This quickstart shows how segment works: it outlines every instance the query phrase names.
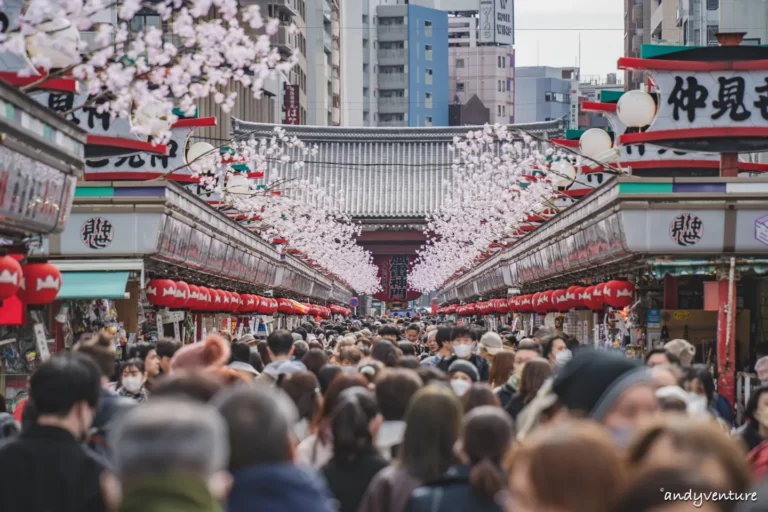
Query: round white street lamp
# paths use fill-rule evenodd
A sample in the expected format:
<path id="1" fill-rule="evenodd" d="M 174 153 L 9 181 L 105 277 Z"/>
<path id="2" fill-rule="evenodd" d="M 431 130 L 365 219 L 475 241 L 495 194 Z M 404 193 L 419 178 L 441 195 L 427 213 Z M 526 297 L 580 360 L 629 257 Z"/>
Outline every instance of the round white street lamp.
<path id="1" fill-rule="evenodd" d="M 596 128 L 592 128 L 583 133 L 579 142 L 579 147 L 582 155 L 588 158 L 593 158 L 610 150 L 613 144 L 610 135 L 604 130 Z"/>
<path id="2" fill-rule="evenodd" d="M 47 60 L 51 68 L 65 68 L 77 63 L 78 49 L 80 42 L 80 31 L 65 18 L 52 21 L 44 22 L 37 26 L 37 31 L 26 38 L 27 54 L 33 59 L 42 59 Z"/>
<path id="3" fill-rule="evenodd" d="M 251 194 L 250 180 L 248 178 L 245 174 L 233 174 L 227 181 L 225 192 L 233 199 L 247 199 Z"/>
<path id="4" fill-rule="evenodd" d="M 650 125 L 654 118 L 656 113 L 656 105 L 654 99 L 649 93 L 639 90 L 633 90 L 625 93 L 620 97 L 617 106 L 617 114 L 619 119 L 625 126 L 633 128 L 639 128 Z"/>
<path id="5" fill-rule="evenodd" d="M 187 163 L 195 172 L 207 172 L 213 169 L 216 163 L 214 150 L 214 146 L 206 142 L 196 142 L 189 147 L 186 155 L 187 159 Z"/>
<path id="6" fill-rule="evenodd" d="M 577 169 L 566 159 L 561 159 L 552 163 L 550 168 L 552 172 L 552 182 L 559 188 L 565 188 L 573 184 L 577 176 Z"/>

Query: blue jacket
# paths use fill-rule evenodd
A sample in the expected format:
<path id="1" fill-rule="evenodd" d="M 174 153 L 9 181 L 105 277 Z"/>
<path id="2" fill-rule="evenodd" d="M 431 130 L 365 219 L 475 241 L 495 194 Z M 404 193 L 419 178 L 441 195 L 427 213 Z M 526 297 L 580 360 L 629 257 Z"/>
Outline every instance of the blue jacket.
<path id="1" fill-rule="evenodd" d="M 227 512 L 296 512 L 333 512 L 332 497 L 323 479 L 313 472 L 301 468 L 291 463 L 278 463 L 261 465 L 242 469 L 234 473 L 234 484 L 227 503 Z"/>

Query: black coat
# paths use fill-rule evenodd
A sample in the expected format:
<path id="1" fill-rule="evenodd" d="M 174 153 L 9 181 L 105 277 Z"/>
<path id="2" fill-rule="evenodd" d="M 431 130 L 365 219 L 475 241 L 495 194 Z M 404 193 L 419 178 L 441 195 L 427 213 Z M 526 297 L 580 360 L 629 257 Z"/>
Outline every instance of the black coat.
<path id="1" fill-rule="evenodd" d="M 510 416 L 513 420 L 517 420 L 517 417 L 524 408 L 525 407 L 524 398 L 519 392 L 515 393 L 504 408 L 508 412 Z"/>
<path id="2" fill-rule="evenodd" d="M 489 378 L 489 365 L 486 359 L 473 353 L 468 360 L 471 363 L 478 369 L 480 381 L 487 382 Z M 447 373 L 451 363 L 458 359 L 456 355 L 442 358 L 438 363 L 437 368 Z"/>
<path id="3" fill-rule="evenodd" d="M 757 426 L 756 422 L 748 420 L 745 424 L 738 428 L 734 433 L 735 437 L 740 438 L 744 443 L 748 451 L 751 451 L 764 441 L 764 440 L 759 431 L 759 427 Z"/>
<path id="4" fill-rule="evenodd" d="M 387 462 L 378 452 L 375 448 L 371 447 L 367 452 L 358 457 L 354 462 L 347 464 L 341 464 L 334 458 L 321 470 L 333 495 L 339 503 L 339 512 L 356 512 L 362 500 L 364 494 L 370 482 L 379 471 L 388 466 Z"/>
<path id="5" fill-rule="evenodd" d="M 499 399 L 502 408 L 506 408 L 506 407 L 512 399 L 516 392 L 508 383 L 504 383 L 496 392 L 496 395 Z"/>
<path id="6" fill-rule="evenodd" d="M 59 428 L 35 425 L 15 439 L 0 446 L 0 510 L 10 512 L 102 512 L 106 510 L 101 494 L 99 476 L 107 465 L 99 456 L 82 447 L 69 432 Z"/>
<path id="7" fill-rule="evenodd" d="M 461 465 L 451 467 L 440 480 L 434 482 L 415 489 L 412 493 L 404 512 L 503 512 L 502 508 L 495 501 L 479 497 L 473 494 L 469 481 L 470 467 Z"/>

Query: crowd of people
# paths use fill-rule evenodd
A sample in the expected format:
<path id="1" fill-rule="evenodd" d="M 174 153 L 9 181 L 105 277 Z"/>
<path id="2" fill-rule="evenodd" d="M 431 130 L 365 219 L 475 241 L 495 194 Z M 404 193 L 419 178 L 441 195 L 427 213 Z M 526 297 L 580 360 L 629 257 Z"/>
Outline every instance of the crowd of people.
<path id="1" fill-rule="evenodd" d="M 263 341 L 248 335 L 236 340 L 227 333 L 210 333 L 203 342 L 185 345 L 170 339 L 130 347 L 126 358 L 118 362 L 113 340 L 106 332 L 84 335 L 70 352 L 55 354 L 29 378 L 29 398 L 0 417 L 0 510 L 11 512 L 299 512 L 589 512 L 768 511 L 768 487 L 760 486 L 768 468 L 768 385 L 752 389 L 743 425 L 736 425 L 731 404 L 717 393 L 709 366 L 693 364 L 696 348 L 684 340 L 674 340 L 647 353 L 644 363 L 619 353 L 588 347 L 550 327 L 541 327 L 529 338 L 518 339 L 507 332 L 486 331 L 481 324 L 454 324 L 427 318 L 397 323 L 385 317 L 306 323 L 293 331 L 275 330 Z"/>

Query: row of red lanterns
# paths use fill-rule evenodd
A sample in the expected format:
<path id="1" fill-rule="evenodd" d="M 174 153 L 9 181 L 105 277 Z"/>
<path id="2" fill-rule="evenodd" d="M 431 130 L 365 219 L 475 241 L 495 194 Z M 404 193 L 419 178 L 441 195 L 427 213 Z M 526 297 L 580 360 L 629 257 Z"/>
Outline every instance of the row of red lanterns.
<path id="1" fill-rule="evenodd" d="M 61 274 L 57 267 L 47 262 L 32 262 L 21 265 L 17 259 L 8 255 L 0 256 L 0 302 L 16 295 L 25 305 L 38 306 L 52 303 L 60 291 L 62 280 Z"/>
<path id="2" fill-rule="evenodd" d="M 553 311 L 566 312 L 572 309 L 588 309 L 596 311 L 603 309 L 605 305 L 621 309 L 633 304 L 635 293 L 635 285 L 628 281 L 614 280 L 588 287 L 574 286 L 564 289 L 550 290 L 533 294 L 516 296 L 508 299 L 496 299 L 489 301 L 458 306 L 454 305 L 438 308 L 438 314 L 451 314 L 455 313 L 461 316 L 468 316 L 476 314 L 482 315 L 496 313 L 518 312 L 522 313 L 533 312 L 543 314 Z"/>

